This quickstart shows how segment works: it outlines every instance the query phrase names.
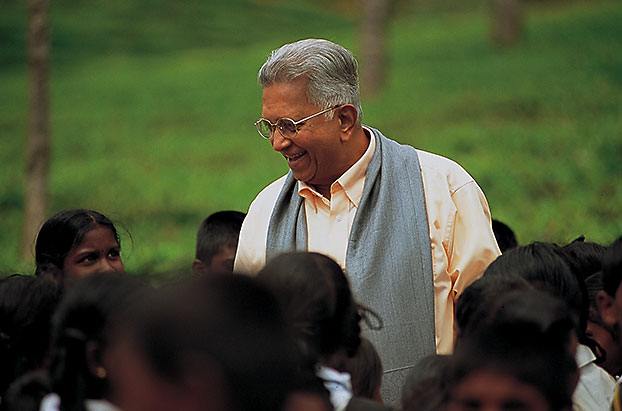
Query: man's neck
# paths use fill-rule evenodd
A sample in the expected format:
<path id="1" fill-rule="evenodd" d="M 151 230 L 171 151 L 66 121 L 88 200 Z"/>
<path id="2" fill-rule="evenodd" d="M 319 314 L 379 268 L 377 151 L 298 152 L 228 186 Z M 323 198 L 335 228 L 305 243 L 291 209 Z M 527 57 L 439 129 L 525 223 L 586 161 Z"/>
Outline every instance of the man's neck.
<path id="1" fill-rule="evenodd" d="M 331 197 L 330 188 L 332 185 L 332 183 L 328 185 L 309 185 L 312 187 L 319 193 L 324 197 L 330 200 Z"/>
<path id="2" fill-rule="evenodd" d="M 362 126 L 358 126 L 357 135 L 349 147 L 343 147 L 347 150 L 352 153 L 349 161 L 344 164 L 346 164 L 340 175 L 335 177 L 333 181 L 327 184 L 310 184 L 316 191 L 329 200 L 331 197 L 331 188 L 332 184 L 356 163 L 365 153 L 370 143 L 370 137 Z"/>

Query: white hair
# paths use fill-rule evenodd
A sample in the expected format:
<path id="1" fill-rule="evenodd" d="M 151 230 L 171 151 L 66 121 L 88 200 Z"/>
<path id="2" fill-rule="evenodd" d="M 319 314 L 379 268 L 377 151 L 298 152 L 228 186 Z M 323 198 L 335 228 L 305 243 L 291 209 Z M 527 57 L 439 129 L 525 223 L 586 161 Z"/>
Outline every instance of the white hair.
<path id="1" fill-rule="evenodd" d="M 258 81 L 263 88 L 275 83 L 292 81 L 304 75 L 308 80 L 307 91 L 307 97 L 310 102 L 320 107 L 327 108 L 344 104 L 353 104 L 357 110 L 359 122 L 362 116 L 357 69 L 358 63 L 350 51 L 339 45 L 330 41 L 322 39 L 307 39 L 287 44 L 273 51 L 258 72 Z M 332 117 L 332 111 L 326 114 L 328 118 Z"/>

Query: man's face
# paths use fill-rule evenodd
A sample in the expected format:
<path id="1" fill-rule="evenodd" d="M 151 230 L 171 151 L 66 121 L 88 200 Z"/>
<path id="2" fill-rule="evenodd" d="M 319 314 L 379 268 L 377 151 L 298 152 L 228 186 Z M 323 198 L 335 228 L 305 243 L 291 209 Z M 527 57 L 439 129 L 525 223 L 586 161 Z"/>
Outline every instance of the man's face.
<path id="1" fill-rule="evenodd" d="M 286 159 L 296 179 L 312 185 L 331 185 L 347 168 L 347 153 L 344 153 L 340 137 L 340 131 L 338 115 L 336 110 L 331 120 L 327 119 L 322 115 L 308 120 L 299 130 L 296 136 L 291 139 L 284 138 L 276 129 L 270 140 L 274 150 L 281 153 Z M 264 88 L 262 103 L 262 117 L 274 123 L 280 118 L 286 117 L 296 121 L 320 111 L 325 107 L 319 107 L 308 102 L 306 92 L 307 79 L 300 78 L 286 83 L 275 83 Z"/>

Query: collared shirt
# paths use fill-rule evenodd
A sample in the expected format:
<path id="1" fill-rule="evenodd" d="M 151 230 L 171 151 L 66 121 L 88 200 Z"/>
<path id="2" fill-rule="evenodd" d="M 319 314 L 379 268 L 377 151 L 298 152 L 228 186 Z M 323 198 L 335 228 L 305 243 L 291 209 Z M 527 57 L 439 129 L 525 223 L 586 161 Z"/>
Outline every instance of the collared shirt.
<path id="1" fill-rule="evenodd" d="M 322 253 L 334 259 L 345 269 L 346 252 L 351 229 L 358 206 L 362 196 L 367 168 L 372 159 L 376 146 L 375 138 L 371 138 L 367 149 L 361 158 L 330 186 L 331 199 L 327 199 L 313 188 L 304 182 L 298 181 L 298 192 L 305 200 L 305 212 L 307 220 L 308 240 L 308 251 Z"/>
<path id="2" fill-rule="evenodd" d="M 346 372 L 340 372 L 332 368 L 321 365 L 317 367 L 316 374 L 323 382 L 330 395 L 330 400 L 335 411 L 343 411 L 347 406 L 353 395 L 352 391 L 350 374 Z"/>
<path id="3" fill-rule="evenodd" d="M 85 409 L 88 411 L 120 411 L 120 409 L 115 406 L 111 403 L 105 400 L 100 400 L 86 399 L 85 402 Z M 42 411 L 60 411 L 60 397 L 54 393 L 48 394 L 42 399 L 39 410 Z"/>
<path id="4" fill-rule="evenodd" d="M 573 395 L 573 411 L 593 411 L 606 410 L 610 409 L 614 396 L 616 384 L 615 379 L 599 366 L 595 364 L 596 357 L 589 347 L 579 343 L 575 357 L 580 375 L 579 381 Z"/>
<path id="5" fill-rule="evenodd" d="M 439 354 L 446 354 L 452 352 L 454 337 L 454 302 L 464 288 L 481 276 L 484 270 L 500 253 L 492 231 L 490 211 L 484 194 L 470 175 L 456 163 L 444 157 L 417 150 L 420 163 L 430 235 L 433 269 L 436 349 Z M 366 129 L 370 142 L 364 155 L 331 186 L 331 199 L 326 199 L 311 187 L 303 183 L 298 184 L 299 195 L 304 196 L 308 235 L 308 250 L 323 253 L 333 258 L 344 268 L 348 239 L 356 211 L 362 194 L 367 168 L 374 154 L 376 141 L 373 133 Z M 234 268 L 236 272 L 256 273 L 265 265 L 267 233 L 271 214 L 286 177 L 283 176 L 261 191 L 250 207 L 241 230 Z"/>

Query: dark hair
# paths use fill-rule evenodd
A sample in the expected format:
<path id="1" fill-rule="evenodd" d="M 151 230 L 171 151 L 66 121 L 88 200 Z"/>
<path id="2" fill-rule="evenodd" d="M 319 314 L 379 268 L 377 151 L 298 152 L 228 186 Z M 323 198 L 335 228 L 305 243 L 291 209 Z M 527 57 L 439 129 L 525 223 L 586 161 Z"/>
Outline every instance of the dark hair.
<path id="1" fill-rule="evenodd" d="M 499 297 L 512 291 L 519 290 L 524 290 L 532 288 L 526 280 L 520 277 L 509 274 L 503 276 L 487 275 L 475 281 L 464 290 L 457 300 L 455 311 L 455 321 L 458 333 L 458 338 L 461 339 L 470 332 L 482 323 L 482 318 L 486 317 Z"/>
<path id="2" fill-rule="evenodd" d="M 535 288 L 549 293 L 565 302 L 576 317 L 577 333 L 580 341 L 585 343 L 585 332 L 588 314 L 586 296 L 581 290 L 579 282 L 567 264 L 563 253 L 560 247 L 554 244 L 536 242 L 510 250 L 497 258 L 485 271 L 484 276 L 501 276 L 514 275 L 524 278 Z"/>
<path id="3" fill-rule="evenodd" d="M 59 276 L 63 269 L 64 260 L 71 250 L 82 242 L 85 234 L 99 225 L 110 229 L 118 243 L 121 244 L 118 233 L 112 221 L 102 214 L 94 210 L 80 209 L 72 209 L 59 212 L 47 220 L 41 228 L 37 236 L 35 248 L 36 276 L 47 275 Z"/>
<path id="4" fill-rule="evenodd" d="M 279 307 L 273 295 L 252 278 L 236 274 L 201 277 L 161 290 L 134 310 L 125 329 L 134 345 L 144 356 L 150 368 L 159 376 L 174 384 L 184 381 L 186 376 L 193 375 L 201 379 L 202 373 L 216 372 L 223 377 L 232 411 L 261 410 L 270 411 L 280 409 L 291 386 L 297 386 L 296 376 L 297 364 L 292 342 L 288 337 Z"/>
<path id="5" fill-rule="evenodd" d="M 13 382 L 2 396 L 2 400 L 0 404 L 0 411 L 39 411 L 41 407 L 41 402 L 46 395 L 50 393 L 49 379 L 46 372 L 42 369 L 29 372 L 19 377 Z"/>
<path id="6" fill-rule="evenodd" d="M 585 283 L 588 294 L 589 304 L 589 313 L 588 320 L 595 323 L 599 325 L 607 328 L 602 319 L 598 310 L 597 298 L 598 292 L 603 291 L 602 272 L 600 271 L 591 275 L 585 279 Z"/>
<path id="7" fill-rule="evenodd" d="M 571 383 L 576 372 L 576 362 L 569 348 L 571 335 L 574 327 L 574 321 L 565 304 L 553 297 L 544 293 L 532 290 L 510 293 L 500 298 L 487 321 L 487 326 L 479 328 L 462 341 L 456 348 L 453 361 L 453 370 L 449 380 L 450 386 L 455 387 L 472 372 L 479 370 L 492 370 L 512 377 L 526 384 L 530 385 L 543 394 L 553 411 L 571 409 L 573 388 Z"/>
<path id="8" fill-rule="evenodd" d="M 622 237 L 620 237 L 609 247 L 607 249 L 603 257 L 603 288 L 606 293 L 612 297 L 615 297 L 618 288 L 622 279 Z"/>
<path id="9" fill-rule="evenodd" d="M 345 349 L 348 356 L 354 355 L 360 343 L 360 322 L 359 307 L 353 298 L 348 280 L 340 266 L 330 258 L 318 253 L 293 252 L 279 255 L 273 259 L 258 273 L 257 278 L 273 292 L 278 300 L 287 322 L 291 327 L 303 355 L 311 362 L 317 362 L 323 357 L 327 357 L 341 349 Z"/>
<path id="10" fill-rule="evenodd" d="M 506 224 L 496 219 L 492 219 L 492 227 L 494 235 L 498 245 L 501 252 L 504 252 L 510 249 L 517 247 L 518 243 L 515 235 L 512 229 Z"/>
<path id="11" fill-rule="evenodd" d="M 47 357 L 50 339 L 52 315 L 60 299 L 61 293 L 58 287 L 53 282 L 32 276 L 14 275 L 0 280 L 0 364 L 2 364 L 0 372 L 0 397 L 14 379 L 29 371 L 42 367 Z"/>
<path id="12" fill-rule="evenodd" d="M 216 255 L 222 247 L 228 246 L 237 247 L 238 239 L 242 224 L 246 214 L 238 211 L 219 211 L 208 216 L 201 224 L 197 232 L 195 258 L 201 260 L 208 265 L 215 254 Z"/>
<path id="13" fill-rule="evenodd" d="M 601 270 L 602 266 L 602 259 L 606 250 L 605 246 L 592 242 L 586 242 L 584 237 L 581 236 L 561 248 L 568 265 L 579 280 L 583 281 L 588 277 Z"/>
<path id="14" fill-rule="evenodd" d="M 571 342 L 571 336 L 574 331 L 576 322 L 572 313 L 564 302 L 556 297 L 544 291 L 529 289 L 509 292 L 499 297 L 492 306 L 487 317 L 482 319 L 483 324 L 481 328 L 492 328 L 501 331 L 506 327 L 518 326 L 533 330 L 534 335 L 544 335 L 549 342 L 568 348 Z"/>
<path id="15" fill-rule="evenodd" d="M 102 377 L 97 378 L 91 374 L 87 357 L 87 344 L 94 343 L 98 346 L 98 353 L 102 355 L 109 343 L 108 338 L 113 324 L 124 311 L 143 291 L 145 286 L 139 280 L 128 275 L 115 273 L 101 273 L 84 278 L 68 291 L 54 316 L 53 340 L 51 357 L 50 374 L 52 391 L 58 394 L 61 400 L 61 411 L 84 410 L 84 399 L 101 399 L 107 394 L 108 382 Z"/>
<path id="16" fill-rule="evenodd" d="M 451 356 L 434 354 L 423 358 L 414 366 L 408 375 L 402 389 L 401 401 L 402 411 L 436 411 L 442 408 L 446 402 L 449 386 L 448 382 L 451 360 Z"/>
<path id="17" fill-rule="evenodd" d="M 361 342 L 354 356 L 346 360 L 345 365 L 345 370 L 350 374 L 351 378 L 352 392 L 354 396 L 375 399 L 375 396 L 382 384 L 383 366 L 379 355 L 374 346 L 368 339 L 361 337 Z"/>
<path id="18" fill-rule="evenodd" d="M 585 279 L 585 285 L 587 290 L 589 303 L 588 316 L 588 321 L 597 325 L 607 332 L 612 337 L 613 341 L 619 341 L 620 335 L 618 327 L 610 325 L 604 322 L 599 311 L 597 301 L 597 296 L 600 291 L 603 291 L 602 272 L 600 271 L 591 275 Z M 596 336 L 592 337 L 595 346 L 591 347 L 597 357 L 596 365 L 597 364 L 604 368 L 608 365 L 606 362 L 608 354 L 604 347 L 599 342 Z"/>

